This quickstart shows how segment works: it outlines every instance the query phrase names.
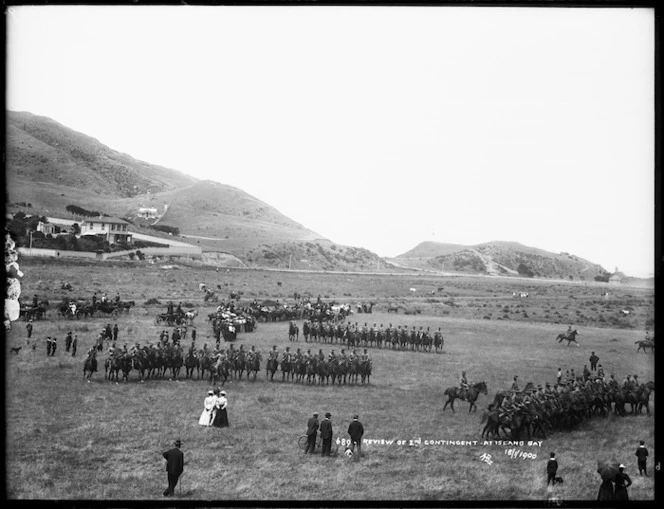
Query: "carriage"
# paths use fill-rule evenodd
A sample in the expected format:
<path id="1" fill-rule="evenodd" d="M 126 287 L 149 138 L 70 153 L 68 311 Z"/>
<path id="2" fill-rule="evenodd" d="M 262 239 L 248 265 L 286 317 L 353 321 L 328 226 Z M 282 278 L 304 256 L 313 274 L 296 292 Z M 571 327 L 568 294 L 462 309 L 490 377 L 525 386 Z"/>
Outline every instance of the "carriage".
<path id="1" fill-rule="evenodd" d="M 168 326 L 184 325 L 186 320 L 185 314 L 174 314 L 162 313 L 155 316 L 155 325 L 162 325 L 164 324 Z"/>

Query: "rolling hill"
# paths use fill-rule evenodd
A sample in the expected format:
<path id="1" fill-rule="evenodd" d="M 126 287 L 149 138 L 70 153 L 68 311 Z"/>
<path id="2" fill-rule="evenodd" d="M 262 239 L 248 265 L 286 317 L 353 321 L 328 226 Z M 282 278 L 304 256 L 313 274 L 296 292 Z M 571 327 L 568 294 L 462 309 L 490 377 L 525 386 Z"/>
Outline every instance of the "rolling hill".
<path id="1" fill-rule="evenodd" d="M 612 275 L 599 265 L 569 253 L 554 253 L 515 242 L 495 241 L 472 246 L 440 243 L 428 241 L 421 243 L 407 252 L 394 258 L 393 262 L 405 267 L 463 273 L 531 277 L 561 279 L 594 281 L 596 277 L 607 277 Z"/>

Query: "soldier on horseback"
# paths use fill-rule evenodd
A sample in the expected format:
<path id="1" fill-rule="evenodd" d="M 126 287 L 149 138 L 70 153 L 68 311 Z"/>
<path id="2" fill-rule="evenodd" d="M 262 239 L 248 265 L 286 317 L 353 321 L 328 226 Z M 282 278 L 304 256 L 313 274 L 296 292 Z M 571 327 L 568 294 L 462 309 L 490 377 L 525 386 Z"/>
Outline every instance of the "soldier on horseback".
<path id="1" fill-rule="evenodd" d="M 466 371 L 462 371 L 462 373 L 459 382 L 459 396 L 461 399 L 465 399 L 466 397 L 469 386 L 466 376 Z"/>
<path id="2" fill-rule="evenodd" d="M 269 352 L 268 356 L 268 360 L 278 360 L 278 357 L 279 353 L 276 345 L 273 345 L 273 347 L 271 351 Z"/>

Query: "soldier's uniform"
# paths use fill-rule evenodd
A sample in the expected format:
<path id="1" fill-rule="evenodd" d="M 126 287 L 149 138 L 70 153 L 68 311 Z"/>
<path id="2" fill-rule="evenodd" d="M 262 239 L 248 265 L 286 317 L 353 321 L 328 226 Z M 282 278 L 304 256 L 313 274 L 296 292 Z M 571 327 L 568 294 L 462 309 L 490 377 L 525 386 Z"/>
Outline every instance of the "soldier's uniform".
<path id="1" fill-rule="evenodd" d="M 467 372 L 463 371 L 460 378 L 459 382 L 460 392 L 461 397 L 465 398 L 468 388 L 468 382 L 466 377 L 466 373 Z"/>

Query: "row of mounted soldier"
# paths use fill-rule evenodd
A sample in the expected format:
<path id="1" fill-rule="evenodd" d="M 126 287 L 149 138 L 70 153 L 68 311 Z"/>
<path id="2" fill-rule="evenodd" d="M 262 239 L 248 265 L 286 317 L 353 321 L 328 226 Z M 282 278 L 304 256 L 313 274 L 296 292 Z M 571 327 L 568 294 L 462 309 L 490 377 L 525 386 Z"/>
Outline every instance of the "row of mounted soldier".
<path id="1" fill-rule="evenodd" d="M 395 328 L 391 323 L 385 328 L 383 324 L 370 326 L 366 322 L 360 327 L 358 322 L 353 323 L 349 321 L 342 323 L 319 322 L 314 320 L 305 320 L 302 325 L 302 333 L 306 342 L 338 343 L 352 347 L 358 346 L 427 352 L 442 352 L 444 344 L 444 338 L 440 327 L 432 332 L 429 327 L 420 326 L 418 330 L 414 324 L 410 330 L 405 326 L 399 325 Z M 289 341 L 299 341 L 299 327 L 294 319 L 289 324 Z"/>

